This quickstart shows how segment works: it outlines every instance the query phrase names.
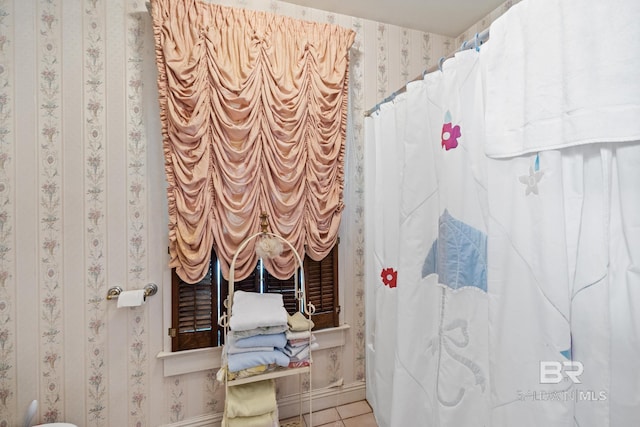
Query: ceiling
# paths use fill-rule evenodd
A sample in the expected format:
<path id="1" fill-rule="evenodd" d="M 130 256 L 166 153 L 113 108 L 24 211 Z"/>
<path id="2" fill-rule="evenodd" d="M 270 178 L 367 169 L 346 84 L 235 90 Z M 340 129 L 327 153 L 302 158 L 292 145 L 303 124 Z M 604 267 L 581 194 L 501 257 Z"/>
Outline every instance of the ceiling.
<path id="1" fill-rule="evenodd" d="M 504 0 L 325 0 L 321 1 L 313 0 L 284 0 L 286 2 L 346 15 L 382 22 L 427 32 L 439 34 L 451 37 L 457 37 L 496 8 L 506 1 Z"/>

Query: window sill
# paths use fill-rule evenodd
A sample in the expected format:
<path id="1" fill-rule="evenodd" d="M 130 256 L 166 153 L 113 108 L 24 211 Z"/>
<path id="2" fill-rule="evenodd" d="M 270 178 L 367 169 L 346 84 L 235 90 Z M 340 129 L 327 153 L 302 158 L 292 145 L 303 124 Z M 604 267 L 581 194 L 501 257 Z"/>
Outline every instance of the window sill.
<path id="1" fill-rule="evenodd" d="M 221 368 L 221 347 L 211 347 L 207 348 L 183 351 L 177 352 L 159 352 L 156 357 L 163 362 L 164 370 L 164 377 L 179 375 Z M 326 349 L 344 346 L 345 342 L 345 336 L 350 327 L 347 323 L 337 327 L 324 329 L 314 332 L 318 346 L 316 351 Z"/>
<path id="2" fill-rule="evenodd" d="M 338 347 L 344 346 L 346 333 L 350 329 L 350 325 L 346 324 L 336 327 L 323 329 L 318 331 L 314 331 L 313 333 L 316 338 L 316 343 L 318 344 L 318 348 L 315 351 Z"/>

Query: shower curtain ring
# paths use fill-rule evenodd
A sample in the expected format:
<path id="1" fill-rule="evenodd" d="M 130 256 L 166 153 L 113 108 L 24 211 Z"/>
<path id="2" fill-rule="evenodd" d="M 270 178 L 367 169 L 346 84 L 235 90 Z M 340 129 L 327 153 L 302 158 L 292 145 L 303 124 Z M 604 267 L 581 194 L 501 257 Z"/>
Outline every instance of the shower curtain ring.
<path id="1" fill-rule="evenodd" d="M 445 61 L 445 57 L 444 56 L 440 58 L 438 64 L 438 68 L 442 73 L 443 69 L 443 62 Z"/>
<path id="2" fill-rule="evenodd" d="M 480 48 L 479 41 L 479 34 L 477 33 L 475 33 L 474 42 L 474 46 L 476 51 L 479 52 Z"/>

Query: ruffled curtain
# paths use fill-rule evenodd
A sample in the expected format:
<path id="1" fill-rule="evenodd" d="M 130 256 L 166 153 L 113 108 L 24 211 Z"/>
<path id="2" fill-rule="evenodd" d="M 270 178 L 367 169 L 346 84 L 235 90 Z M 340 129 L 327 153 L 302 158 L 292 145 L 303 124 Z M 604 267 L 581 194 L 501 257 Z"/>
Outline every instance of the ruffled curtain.
<path id="1" fill-rule="evenodd" d="M 354 32 L 334 25 L 307 22 L 269 13 L 252 11 L 206 3 L 199 0 L 154 0 L 152 4 L 165 165 L 168 188 L 170 264 L 182 279 L 194 283 L 206 275 L 213 245 L 220 260 L 223 276 L 228 277 L 229 265 L 237 248 L 246 237 L 260 231 L 260 212 L 268 213 L 271 231 L 290 241 L 297 251 L 316 260 L 324 258 L 335 244 L 343 206 L 344 160 L 348 88 L 348 51 L 354 39 Z M 297 267 L 291 255 L 285 251 L 281 256 L 265 261 L 267 270 L 280 279 L 290 277 Z M 257 262 L 253 240 L 236 261 L 235 277 L 239 280 L 249 275 Z"/>

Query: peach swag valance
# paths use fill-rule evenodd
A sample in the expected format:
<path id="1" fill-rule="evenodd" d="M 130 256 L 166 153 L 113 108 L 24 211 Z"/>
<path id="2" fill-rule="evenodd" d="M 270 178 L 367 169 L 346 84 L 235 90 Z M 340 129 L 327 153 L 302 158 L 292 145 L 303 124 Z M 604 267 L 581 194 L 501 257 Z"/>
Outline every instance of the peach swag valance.
<path id="1" fill-rule="evenodd" d="M 343 206 L 344 154 L 347 109 L 349 49 L 354 39 L 354 32 L 334 25 L 307 22 L 269 13 L 252 11 L 206 3 L 200 0 L 153 0 L 152 5 L 165 166 L 168 185 L 170 264 L 184 281 L 195 283 L 206 275 L 214 245 L 225 278 L 236 249 L 245 238 L 260 231 L 260 212 L 267 212 L 272 231 L 290 241 L 297 251 L 316 260 L 324 258 L 335 244 Z M 279 279 L 290 278 L 296 267 L 289 252 L 265 262 L 267 269 Z M 237 258 L 235 277 L 239 280 L 249 275 L 257 262 L 254 243 Z"/>

